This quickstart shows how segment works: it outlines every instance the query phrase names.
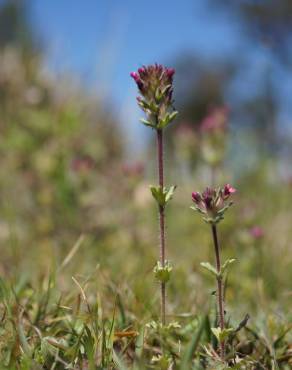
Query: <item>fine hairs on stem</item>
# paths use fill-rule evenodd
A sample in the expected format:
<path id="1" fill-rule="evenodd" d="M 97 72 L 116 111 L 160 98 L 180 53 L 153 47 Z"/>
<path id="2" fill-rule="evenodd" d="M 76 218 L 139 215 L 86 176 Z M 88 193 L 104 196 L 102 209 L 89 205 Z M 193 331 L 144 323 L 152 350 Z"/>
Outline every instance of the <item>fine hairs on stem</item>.
<path id="1" fill-rule="evenodd" d="M 165 205 L 159 205 L 159 229 L 160 251 L 160 261 L 162 268 L 165 268 L 165 257 L 166 259 L 165 252 Z M 164 187 L 164 173 L 163 150 L 163 131 L 159 129 L 157 131 L 157 148 L 158 170 L 158 175 L 160 189 Z M 166 323 L 166 282 L 161 281 L 161 321 L 164 326 Z"/>
<path id="2" fill-rule="evenodd" d="M 216 223 L 211 225 L 212 231 L 213 241 L 214 245 L 216 261 L 217 277 L 216 276 L 217 282 L 217 302 L 218 318 L 219 324 L 221 331 L 224 331 L 225 327 L 224 310 L 224 299 L 223 292 L 224 290 L 222 277 L 220 273 L 221 269 L 221 265 L 220 246 L 218 240 Z M 220 354 L 222 359 L 224 359 L 225 355 L 225 344 L 223 340 L 221 343 L 220 341 Z"/>

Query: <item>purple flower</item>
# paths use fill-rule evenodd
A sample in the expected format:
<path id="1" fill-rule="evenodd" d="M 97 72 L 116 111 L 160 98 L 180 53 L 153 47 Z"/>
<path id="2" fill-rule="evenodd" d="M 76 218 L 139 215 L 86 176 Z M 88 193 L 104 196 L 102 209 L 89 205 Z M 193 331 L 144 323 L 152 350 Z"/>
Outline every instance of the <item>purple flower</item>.
<path id="1" fill-rule="evenodd" d="M 236 189 L 231 186 L 230 184 L 226 184 L 224 187 L 224 196 L 228 198 L 230 195 L 236 192 Z"/>
<path id="2" fill-rule="evenodd" d="M 214 189 L 207 187 L 205 191 L 202 193 L 203 201 L 207 210 L 212 210 L 212 205 L 214 204 L 216 193 L 215 189 Z"/>
<path id="3" fill-rule="evenodd" d="M 137 82 L 140 78 L 138 73 L 134 72 L 131 72 L 130 76 Z"/>
<path id="4" fill-rule="evenodd" d="M 143 83 L 138 73 L 136 72 L 132 72 L 130 75 L 135 81 L 140 91 L 141 90 L 143 89 Z"/>
<path id="5" fill-rule="evenodd" d="M 201 202 L 202 199 L 200 193 L 198 192 L 193 192 L 192 194 L 192 198 L 193 202 L 197 203 L 197 204 Z"/>
<path id="6" fill-rule="evenodd" d="M 170 78 L 172 78 L 175 73 L 175 69 L 173 68 L 167 68 L 166 71 L 167 76 Z"/>
<path id="7" fill-rule="evenodd" d="M 137 72 L 131 72 L 130 76 L 133 78 L 137 85 L 139 91 L 142 96 L 146 99 L 148 103 L 153 102 L 159 103 L 163 102 L 166 104 L 171 105 L 172 93 L 173 76 L 176 71 L 172 68 L 168 68 L 157 63 L 152 65 L 140 67 Z"/>
<path id="8" fill-rule="evenodd" d="M 218 188 L 216 189 L 208 187 L 201 193 L 197 192 L 192 192 L 192 200 L 195 204 L 194 209 L 205 215 L 204 219 L 208 222 L 214 223 L 218 222 L 223 218 L 223 214 L 229 207 L 233 203 L 229 202 L 226 202 L 229 197 L 236 191 L 230 184 L 226 184 L 223 188 Z"/>

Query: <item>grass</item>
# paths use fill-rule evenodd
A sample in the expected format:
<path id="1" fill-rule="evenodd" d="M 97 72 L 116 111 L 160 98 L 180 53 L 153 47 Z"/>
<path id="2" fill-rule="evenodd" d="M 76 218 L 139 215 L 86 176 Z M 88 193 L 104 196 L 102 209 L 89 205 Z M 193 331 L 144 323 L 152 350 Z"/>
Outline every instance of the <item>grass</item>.
<path id="1" fill-rule="evenodd" d="M 120 132 L 108 112 L 96 102 L 90 103 L 71 92 L 63 100 L 54 99 L 59 93 L 56 86 L 47 86 L 35 72 L 34 83 L 44 98 L 33 104 L 23 102 L 24 90 L 31 84 L 24 63 L 20 60 L 12 80 L 8 79 L 0 107 L 1 125 L 0 148 L 1 159 L 0 176 L 0 239 L 1 247 L 0 270 L 0 369 L 16 370 L 35 369 L 171 369 L 192 370 L 225 368 L 215 352 L 216 340 L 212 333 L 216 315 L 213 279 L 200 268 L 200 261 L 212 261 L 213 252 L 209 229 L 190 209 L 192 191 L 206 187 L 208 170 L 197 163 L 197 155 L 193 155 L 193 138 L 188 135 L 175 140 L 175 155 L 169 150 L 166 163 L 168 183 L 178 185 L 174 198 L 167 210 L 167 234 L 168 258 L 175 263 L 167 294 L 169 327 L 162 328 L 157 325 L 159 314 L 159 294 L 153 273 L 158 247 L 157 211 L 147 185 L 155 180 L 154 169 L 148 168 L 145 174 L 125 175 L 122 169 L 125 160 Z M 234 206 L 230 209 L 220 230 L 223 259 L 234 258 L 241 262 L 233 266 L 225 284 L 227 324 L 239 329 L 227 344 L 228 352 L 239 361 L 233 369 L 291 369 L 291 297 L 292 265 L 291 238 L 291 184 L 279 175 L 276 159 L 258 158 L 256 171 L 233 171 L 226 164 L 219 177 L 233 184 L 238 190 Z M 253 226 L 261 226 L 264 236 L 256 240 L 249 232 Z M 144 162 L 155 163 L 151 147 Z M 14 76 L 24 83 L 22 87 L 15 84 Z M 247 313 L 251 318 L 243 325 Z"/>
<path id="2" fill-rule="evenodd" d="M 4 248 L 2 263 L 7 259 L 11 265 L 10 277 L 1 280 L 1 367 L 9 369 L 134 369 L 162 368 L 163 364 L 155 365 L 151 359 L 161 353 L 160 337 L 175 369 L 225 368 L 215 356 L 210 346 L 215 340 L 211 333 L 215 318 L 215 298 L 212 294 L 214 287 L 213 279 L 201 271 L 199 262 L 213 257 L 208 225 L 204 226 L 185 206 L 187 189 L 178 189 L 177 198 L 169 209 L 169 227 L 170 255 L 176 262 L 174 276 L 169 284 L 168 298 L 170 307 L 168 321 L 180 323 L 180 327 L 166 329 L 162 334 L 147 324 L 157 319 L 159 298 L 152 274 L 156 248 L 154 209 L 152 199 L 145 204 L 127 205 L 127 198 L 121 200 L 125 214 L 131 211 L 136 215 L 133 228 L 132 222 L 123 224 L 121 228 L 115 227 L 101 238 L 89 233 L 78 238 L 61 258 L 53 254 L 50 244 L 40 245 L 39 251 L 35 248 L 22 250 L 21 244 L 11 237 L 14 250 Z M 291 299 L 290 283 L 291 279 L 291 253 L 289 249 L 288 236 L 282 233 L 290 231 L 282 223 L 283 218 L 289 224 L 288 206 L 285 200 L 289 193 L 289 186 L 279 194 L 276 188 L 267 185 L 263 194 L 256 198 L 257 204 L 263 206 L 254 208 L 255 215 L 244 214 L 237 209 L 248 207 L 253 200 L 243 192 L 238 195 L 237 206 L 232 209 L 221 229 L 226 247 L 222 253 L 240 258 L 241 262 L 228 276 L 226 294 L 228 299 L 227 318 L 232 307 L 231 325 L 236 328 L 247 312 L 251 317 L 247 324 L 232 339 L 232 348 L 243 357 L 245 362 L 236 368 L 249 369 L 288 369 L 291 365 L 291 314 L 289 310 Z M 265 236 L 260 240 L 253 240 L 248 231 L 255 218 L 258 222 L 263 216 L 265 221 Z M 271 199 L 276 193 L 278 197 L 278 204 L 266 204 L 266 199 Z M 119 223 L 120 215 L 116 214 L 113 223 Z M 281 231 L 280 237 L 275 231 L 279 226 Z M 181 215 L 178 222 L 176 212 Z M 13 260 L 18 263 L 14 269 Z"/>

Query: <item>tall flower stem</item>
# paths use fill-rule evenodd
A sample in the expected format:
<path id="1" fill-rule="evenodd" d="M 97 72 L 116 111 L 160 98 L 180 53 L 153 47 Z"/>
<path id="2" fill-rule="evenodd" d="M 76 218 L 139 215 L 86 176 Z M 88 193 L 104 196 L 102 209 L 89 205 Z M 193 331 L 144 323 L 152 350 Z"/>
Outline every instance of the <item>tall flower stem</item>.
<path id="1" fill-rule="evenodd" d="M 221 269 L 220 248 L 218 240 L 216 224 L 212 224 L 211 226 L 212 228 L 212 232 L 215 252 L 216 260 L 216 267 L 218 275 L 217 278 L 217 302 L 218 308 L 219 324 L 221 331 L 223 331 L 225 326 L 224 319 L 224 307 L 223 288 L 223 284 L 222 277 L 220 274 Z M 225 354 L 225 345 L 224 341 L 220 341 L 220 353 L 222 360 L 224 360 Z"/>
<path id="2" fill-rule="evenodd" d="M 159 185 L 163 190 L 164 184 L 164 172 L 163 149 L 163 132 L 161 129 L 157 129 L 157 149 L 158 171 L 158 175 Z M 160 257 L 160 261 L 163 268 L 165 267 L 165 205 L 159 205 L 159 225 Z M 161 321 L 164 326 L 166 322 L 166 284 L 162 280 L 161 285 Z"/>
<path id="3" fill-rule="evenodd" d="M 156 130 L 157 136 L 157 150 L 158 176 L 159 186 L 150 186 L 150 191 L 158 206 L 159 214 L 159 255 L 160 259 L 157 263 L 153 271 L 157 280 L 159 280 L 161 285 L 161 325 L 165 326 L 166 320 L 166 283 L 169 279 L 172 268 L 171 264 L 165 258 L 165 208 L 167 203 L 172 199 L 176 186 L 171 186 L 167 189 L 164 185 L 163 150 L 163 131 L 175 118 L 178 112 L 174 110 L 172 97 L 173 93 L 173 77 L 176 71 L 172 68 L 168 68 L 156 63 L 155 65 L 143 66 L 136 71 L 130 74 L 137 85 L 140 96 L 137 97 L 138 106 L 146 113 L 146 119 L 140 120 L 143 124 Z"/>

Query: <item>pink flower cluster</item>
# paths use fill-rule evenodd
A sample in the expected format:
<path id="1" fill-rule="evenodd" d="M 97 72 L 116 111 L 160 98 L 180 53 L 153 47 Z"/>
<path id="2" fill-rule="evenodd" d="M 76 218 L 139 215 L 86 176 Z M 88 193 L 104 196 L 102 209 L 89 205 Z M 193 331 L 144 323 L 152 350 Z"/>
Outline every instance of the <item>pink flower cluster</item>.
<path id="1" fill-rule="evenodd" d="M 161 98 L 163 97 L 164 102 L 171 104 L 172 96 L 173 88 L 172 90 L 173 78 L 174 73 L 175 75 L 175 70 L 172 68 L 168 68 L 156 63 L 157 64 L 147 66 L 143 66 L 139 68 L 137 72 L 132 72 L 130 75 L 135 81 L 138 87 L 139 91 L 143 97 L 150 101 L 154 101 L 158 103 Z"/>
<path id="2" fill-rule="evenodd" d="M 196 210 L 205 215 L 212 221 L 218 222 L 221 219 L 224 212 L 231 204 L 226 202 L 232 194 L 236 192 L 236 189 L 231 186 L 230 184 L 226 184 L 223 188 L 216 189 L 207 187 L 203 193 L 195 192 L 192 193 L 192 200 L 195 204 L 195 210 Z"/>

